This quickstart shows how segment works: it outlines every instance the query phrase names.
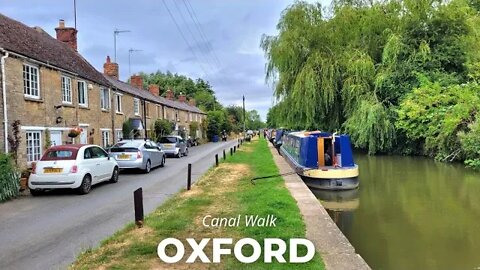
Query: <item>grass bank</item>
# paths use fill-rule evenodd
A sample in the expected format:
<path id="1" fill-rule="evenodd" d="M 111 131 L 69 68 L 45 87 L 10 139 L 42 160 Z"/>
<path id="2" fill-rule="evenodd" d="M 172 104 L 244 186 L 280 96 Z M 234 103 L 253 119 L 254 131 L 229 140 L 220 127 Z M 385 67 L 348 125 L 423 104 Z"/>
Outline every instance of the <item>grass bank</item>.
<path id="1" fill-rule="evenodd" d="M 250 179 L 255 176 L 277 174 L 278 170 L 265 140 L 258 140 L 243 145 L 233 157 L 227 155 L 227 160 L 222 162 L 219 167 L 212 169 L 189 191 L 180 192 L 146 217 L 144 227 L 138 230 L 132 223 L 103 242 L 99 248 L 83 252 L 70 269 L 324 269 L 323 263 L 318 253 L 310 263 L 302 264 L 279 263 L 275 260 L 270 265 L 260 262 L 249 264 L 242 264 L 235 259 L 233 255 L 223 256 L 221 264 L 204 264 L 197 262 L 193 264 L 180 263 L 174 264 L 163 264 L 157 256 L 157 245 L 164 238 L 174 237 L 185 243 L 186 255 L 190 254 L 185 238 L 192 237 L 196 239 L 222 237 L 236 240 L 247 237 L 256 239 L 261 244 L 264 238 L 281 238 L 287 242 L 291 238 L 305 238 L 305 226 L 295 202 L 284 185 L 283 179 L 279 177 L 258 181 L 256 186 L 251 184 Z M 277 218 L 276 227 L 247 227 L 241 225 L 237 227 L 203 227 L 202 220 L 207 215 L 214 217 L 232 217 L 248 215 L 273 215 Z M 211 243 L 204 249 L 207 256 L 211 258 Z M 244 248 L 245 255 L 251 252 Z M 305 254 L 305 249 L 298 254 Z"/>

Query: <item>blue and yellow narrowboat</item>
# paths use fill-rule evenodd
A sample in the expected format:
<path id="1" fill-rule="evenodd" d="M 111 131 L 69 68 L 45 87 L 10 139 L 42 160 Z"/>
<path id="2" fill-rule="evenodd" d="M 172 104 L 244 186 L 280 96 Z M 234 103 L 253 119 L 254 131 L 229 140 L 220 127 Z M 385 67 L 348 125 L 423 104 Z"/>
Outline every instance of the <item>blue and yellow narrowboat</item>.
<path id="1" fill-rule="evenodd" d="M 359 172 L 358 165 L 354 163 L 353 154 L 349 136 L 317 131 L 311 132 L 292 132 L 285 135 L 283 139 L 283 143 L 281 147 L 281 153 L 309 187 L 314 188 L 328 190 L 343 190 L 354 189 L 359 186 L 359 182 L 358 178 Z"/>

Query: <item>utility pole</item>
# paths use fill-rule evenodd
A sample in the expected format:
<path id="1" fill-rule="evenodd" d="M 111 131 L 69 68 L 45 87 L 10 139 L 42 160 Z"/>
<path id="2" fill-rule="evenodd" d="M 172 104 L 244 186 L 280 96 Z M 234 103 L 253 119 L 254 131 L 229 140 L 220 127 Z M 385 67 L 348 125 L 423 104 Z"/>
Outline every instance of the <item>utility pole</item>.
<path id="1" fill-rule="evenodd" d="M 134 52 L 139 52 L 143 50 L 135 49 L 131 48 L 130 50 L 129 48 L 129 55 L 128 62 L 129 70 L 129 74 L 130 78 L 132 74 L 131 71 L 131 54 Z"/>
<path id="2" fill-rule="evenodd" d="M 74 7 L 74 27 L 76 31 L 77 29 L 77 17 L 76 4 L 76 0 L 73 1 Z"/>
<path id="3" fill-rule="evenodd" d="M 243 94 L 243 135 L 245 138 L 246 126 L 246 120 L 245 105 L 245 97 Z"/>
<path id="4" fill-rule="evenodd" d="M 117 50 L 116 49 L 116 38 L 118 34 L 122 33 L 131 32 L 130 30 L 123 30 L 115 29 L 114 32 L 114 62 L 117 63 L 117 59 L 116 54 Z"/>

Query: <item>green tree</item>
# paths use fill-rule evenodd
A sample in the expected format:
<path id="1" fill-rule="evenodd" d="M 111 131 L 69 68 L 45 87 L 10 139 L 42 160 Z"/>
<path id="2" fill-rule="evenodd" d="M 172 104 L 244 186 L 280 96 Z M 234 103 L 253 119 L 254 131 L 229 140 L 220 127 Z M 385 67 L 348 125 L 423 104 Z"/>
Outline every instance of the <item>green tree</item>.
<path id="1" fill-rule="evenodd" d="M 159 138 L 163 136 L 169 135 L 172 133 L 173 129 L 173 124 L 169 121 L 165 119 L 157 119 L 155 122 L 154 127 L 157 138 Z"/>

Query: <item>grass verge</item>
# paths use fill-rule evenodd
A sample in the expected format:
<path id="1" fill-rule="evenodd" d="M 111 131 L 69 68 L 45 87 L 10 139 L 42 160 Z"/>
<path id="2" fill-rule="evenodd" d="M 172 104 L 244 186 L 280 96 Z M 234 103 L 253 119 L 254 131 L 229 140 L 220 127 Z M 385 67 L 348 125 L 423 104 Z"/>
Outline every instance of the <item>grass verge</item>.
<path id="1" fill-rule="evenodd" d="M 190 251 L 184 238 L 194 238 L 198 240 L 204 238 L 234 238 L 234 243 L 239 239 L 248 237 L 256 239 L 261 244 L 265 238 L 281 238 L 287 242 L 291 238 L 305 238 L 305 226 L 295 201 L 287 190 L 281 177 L 277 177 L 259 181 L 253 186 L 250 181 L 251 177 L 277 174 L 278 170 L 265 140 L 258 140 L 243 144 L 233 157 L 229 156 L 216 168 L 209 170 L 191 190 L 181 192 L 169 200 L 145 218 L 144 228 L 138 229 L 132 224 L 102 242 L 99 248 L 88 250 L 79 256 L 70 269 L 324 269 L 323 262 L 317 253 L 312 261 L 302 264 L 279 263 L 274 259 L 274 263 L 264 264 L 261 256 L 258 263 L 242 264 L 231 255 L 223 256 L 221 264 L 205 264 L 198 262 L 191 264 L 183 263 Z M 173 237 L 183 241 L 186 248 L 186 255 L 182 262 L 175 264 L 163 264 L 157 256 L 156 249 L 159 242 L 167 237 Z M 214 217 L 242 217 L 239 227 L 203 227 L 202 220 L 207 215 Z M 244 222 L 244 215 L 256 215 L 263 216 L 272 215 L 276 217 L 276 227 L 245 227 Z M 205 254 L 212 259 L 211 242 L 205 249 Z M 244 248 L 244 255 L 251 254 L 251 250 Z M 299 255 L 305 254 L 305 250 L 300 250 Z"/>

